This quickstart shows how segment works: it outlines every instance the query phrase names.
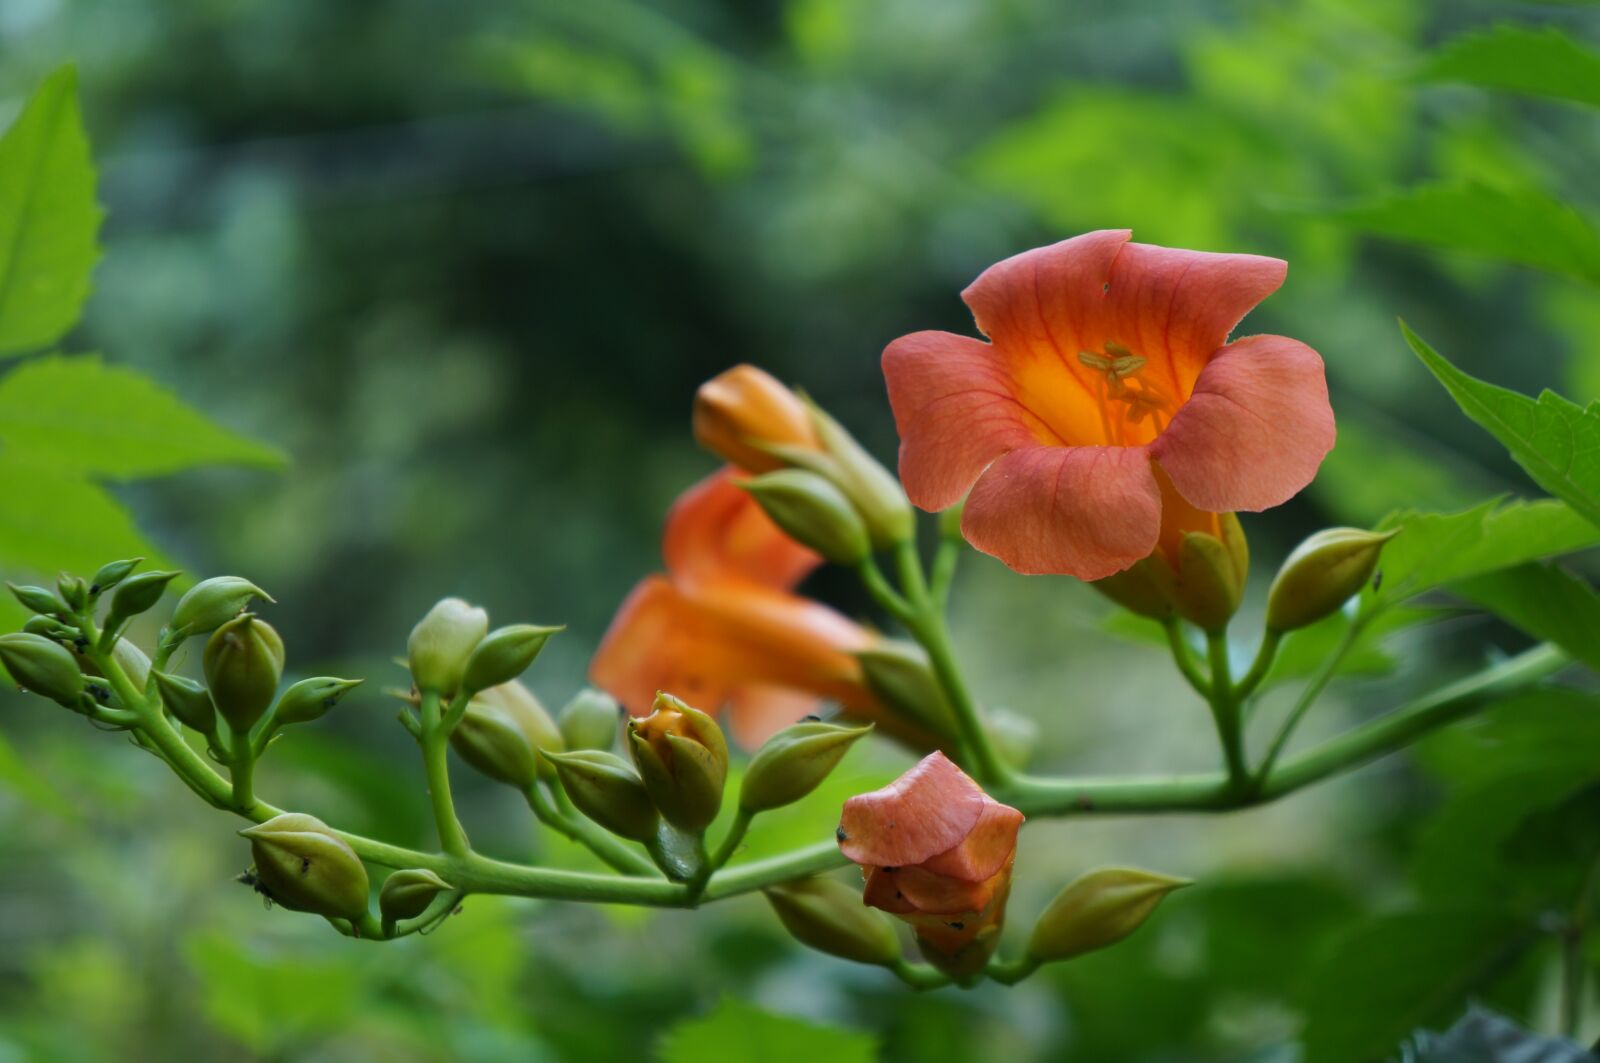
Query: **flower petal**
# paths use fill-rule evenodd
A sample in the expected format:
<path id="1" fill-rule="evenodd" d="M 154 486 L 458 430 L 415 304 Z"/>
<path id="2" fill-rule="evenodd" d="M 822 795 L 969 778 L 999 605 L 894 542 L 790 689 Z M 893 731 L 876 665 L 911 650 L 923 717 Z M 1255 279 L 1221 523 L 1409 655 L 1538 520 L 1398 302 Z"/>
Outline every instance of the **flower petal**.
<path id="1" fill-rule="evenodd" d="M 1061 573 L 1092 581 L 1113 574 L 1149 555 L 1156 546 L 1160 523 L 1160 496 L 1145 447 L 1037 447 L 1014 451 L 994 463 L 976 483 L 965 508 L 962 530 L 970 544 L 1024 574 Z"/>
<path id="2" fill-rule="evenodd" d="M 669 691 L 714 713 L 727 699 L 736 684 L 746 678 L 746 663 L 721 639 L 699 610 L 664 577 L 652 575 L 639 583 L 617 611 L 590 664 L 589 676 L 594 685 L 612 695 L 634 715 L 648 714 L 657 691 Z"/>
<path id="3" fill-rule="evenodd" d="M 1019 830 L 1024 818 L 1021 812 L 984 795 L 986 803 L 982 815 L 973 829 L 958 846 L 924 861 L 918 866 L 928 873 L 969 883 L 978 883 L 990 879 L 1014 857 Z M 926 906 L 916 902 L 926 910 Z"/>
<path id="4" fill-rule="evenodd" d="M 729 729 L 740 748 L 755 750 L 776 732 L 818 711 L 822 699 L 813 694 L 789 688 L 764 684 L 748 684 L 733 692 L 728 705 Z"/>
<path id="5" fill-rule="evenodd" d="M 849 859 L 864 866 L 897 867 L 913 865 L 956 846 L 972 830 L 984 812 L 986 794 L 941 752 L 935 751 L 883 789 L 849 798 L 844 804 L 838 834 L 840 851 Z"/>
<path id="6" fill-rule="evenodd" d="M 988 904 L 1002 883 L 998 868 L 991 878 L 974 882 L 930 872 L 923 866 L 912 865 L 889 873 L 889 869 L 879 869 L 878 874 L 887 876 L 892 882 L 899 896 L 917 912 L 948 915 L 979 912 Z"/>
<path id="7" fill-rule="evenodd" d="M 734 483 L 735 470 L 725 467 L 696 484 L 679 497 L 669 512 L 663 536 L 663 552 L 667 567 L 676 582 L 684 585 L 734 579 L 779 589 L 790 589 L 821 563 L 821 556 L 788 538 L 766 515 L 754 499 Z"/>
<path id="8" fill-rule="evenodd" d="M 1145 372 L 1178 397 L 1188 396 L 1212 354 L 1227 341 L 1228 334 L 1253 308 L 1282 285 L 1288 268 L 1283 260 L 1256 255 L 1201 252 L 1129 242 L 1112 265 L 1107 296 L 1111 337 L 1152 362 Z"/>
<path id="9" fill-rule="evenodd" d="M 1216 512 L 1262 510 L 1283 503 L 1307 485 L 1334 444 L 1336 432 L 1320 356 L 1308 346 L 1283 336 L 1251 336 L 1222 348 L 1210 361 L 1196 383 L 1194 393 L 1150 450 L 1181 495 L 1195 507 Z"/>
<path id="10" fill-rule="evenodd" d="M 948 508 L 962 497 L 986 466 L 1005 451 L 1038 442 L 1027 421 L 1039 424 L 1017 401 L 1005 363 L 988 343 L 944 332 L 926 331 L 900 337 L 883 352 L 882 365 L 901 443 L 899 465 L 902 483 L 913 504 L 932 512 Z"/>

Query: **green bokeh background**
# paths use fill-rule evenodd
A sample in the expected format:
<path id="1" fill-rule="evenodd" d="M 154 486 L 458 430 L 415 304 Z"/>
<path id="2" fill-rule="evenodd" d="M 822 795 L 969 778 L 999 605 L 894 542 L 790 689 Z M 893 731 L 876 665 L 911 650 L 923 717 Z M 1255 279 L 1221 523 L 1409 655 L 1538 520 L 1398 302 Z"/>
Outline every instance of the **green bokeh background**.
<path id="1" fill-rule="evenodd" d="M 210 469 L 120 490 L 150 536 L 194 574 L 242 573 L 272 591 L 294 672 L 369 675 L 375 682 L 325 723 L 284 739 L 260 773 L 264 793 L 354 829 L 426 844 L 428 810 L 414 751 L 381 693 L 412 621 L 445 592 L 486 604 L 496 619 L 569 624 L 539 662 L 532 684 L 553 704 L 574 693 L 609 615 L 635 580 L 658 565 L 659 520 L 673 496 L 715 465 L 688 436 L 688 405 L 697 382 L 746 360 L 804 387 L 887 460 L 896 444 L 876 360 L 886 341 L 917 328 L 971 329 L 958 290 L 997 258 L 1089 229 L 1128 226 L 1145 242 L 1287 257 L 1290 280 L 1243 327 L 1302 338 L 1324 355 L 1342 436 L 1316 485 L 1282 510 L 1245 519 L 1258 567 L 1239 635 L 1243 657 L 1273 565 L 1304 534 L 1327 523 L 1370 523 L 1397 506 L 1448 508 L 1500 492 L 1535 493 L 1493 442 L 1462 418 L 1400 341 L 1398 314 L 1469 371 L 1526 392 L 1550 385 L 1585 403 L 1600 392 L 1600 300 L 1577 282 L 1363 237 L 1330 211 L 1428 179 L 1531 183 L 1584 206 L 1600 149 L 1593 117 L 1561 106 L 1416 80 L 1419 58 L 1440 41 L 1506 16 L 1600 35 L 1593 9 L 1436 0 L 1323 0 L 1100 3 L 808 0 L 445 4 L 420 0 L 7 0 L 0 8 L 0 97 L 17 103 L 56 64 L 75 60 L 108 215 L 93 299 L 69 345 L 145 371 L 222 423 L 286 451 L 286 471 Z M 734 994 L 769 1010 L 874 1033 L 886 1059 L 1292 1060 L 1319 949 L 1357 917 L 1405 903 L 1413 823 L 1439 799 L 1429 778 L 1395 759 L 1267 808 L 1222 818 L 1039 822 L 1026 831 L 1014 911 L 1023 923 L 1064 880 L 1098 863 L 1136 863 L 1201 880 L 1128 944 L 1018 986 L 918 997 L 884 977 L 792 947 L 755 897 L 685 914 L 476 899 L 437 935 L 384 947 L 350 943 L 229 883 L 248 860 L 233 823 L 200 807 L 154 760 L 61 714 L 8 694 L 0 702 L 0 1059 L 576 1060 L 649 1057 L 664 1030 Z M 1118 773 L 1211 767 L 1210 720 L 1154 650 L 1106 633 L 1107 605 L 1069 579 L 1023 579 L 976 555 L 964 562 L 953 609 L 962 654 L 983 697 L 1039 722 L 1038 765 Z M 1406 636 L 1397 674 L 1327 699 L 1305 730 L 1325 734 L 1522 638 L 1479 619 Z M 473 837 L 494 853 L 587 866 L 536 830 L 518 801 L 460 771 L 459 797 Z M 825 837 L 841 795 L 893 772 L 905 756 L 888 748 L 857 756 L 821 799 L 756 831 L 761 846 Z M 1542 965 L 1532 961 L 1514 996 L 1523 1020 L 1547 1026 L 1553 1005 Z M 853 615 L 872 616 L 852 581 L 823 571 L 808 589 Z"/>

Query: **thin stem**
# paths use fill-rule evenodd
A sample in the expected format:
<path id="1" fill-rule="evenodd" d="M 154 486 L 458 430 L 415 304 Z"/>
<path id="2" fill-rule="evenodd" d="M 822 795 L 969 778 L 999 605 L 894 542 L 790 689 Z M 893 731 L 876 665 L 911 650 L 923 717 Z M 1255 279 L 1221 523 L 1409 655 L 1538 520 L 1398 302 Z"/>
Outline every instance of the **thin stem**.
<path id="1" fill-rule="evenodd" d="M 242 748 L 236 752 L 229 765 L 231 784 L 231 795 L 233 807 L 239 810 L 247 810 L 253 807 L 255 803 L 253 783 L 256 758 L 248 737 L 240 737 L 235 740 Z"/>
<path id="2" fill-rule="evenodd" d="M 963 544 L 961 540 L 948 537 L 941 537 L 935 553 L 930 576 L 930 593 L 937 608 L 942 611 L 946 609 L 959 560 L 963 551 Z"/>
<path id="3" fill-rule="evenodd" d="M 1301 693 L 1270 745 L 1256 773 L 1257 782 L 1267 779 L 1298 724 L 1332 678 L 1342 661 L 1354 644 L 1366 621 L 1359 616 L 1352 620 L 1344 636 L 1334 650 L 1321 664 Z"/>
<path id="4" fill-rule="evenodd" d="M 988 977 L 995 981 L 1005 985 L 1014 985 L 1032 975 L 1040 966 L 1039 962 L 1025 956 L 1011 961 L 991 960 L 986 970 Z"/>
<path id="5" fill-rule="evenodd" d="M 1247 787 L 1250 781 L 1250 771 L 1245 757 L 1240 706 L 1233 686 L 1226 633 L 1225 629 L 1206 632 L 1211 679 L 1209 700 L 1223 752 L 1230 784 L 1239 789 Z"/>
<path id="6" fill-rule="evenodd" d="M 1256 656 L 1245 676 L 1235 685 L 1235 696 L 1241 704 L 1252 695 L 1269 673 L 1283 638 L 1283 633 L 1269 627 L 1264 633 Z"/>
<path id="7" fill-rule="evenodd" d="M 613 869 L 625 874 L 657 877 L 658 870 L 645 855 L 627 846 L 619 839 L 586 820 L 581 820 L 563 813 L 551 802 L 550 798 L 536 782 L 525 794 L 531 808 L 539 820 L 572 841 L 583 846 Z"/>
<path id="8" fill-rule="evenodd" d="M 967 686 L 955 656 L 944 614 L 930 596 L 914 541 L 907 540 L 896 545 L 896 555 L 902 584 L 913 612 L 906 626 L 928 654 L 932 668 L 952 708 L 963 744 L 972 757 L 970 767 L 981 783 L 1002 784 L 1013 773 L 999 756 L 982 721 L 980 711 Z"/>
<path id="9" fill-rule="evenodd" d="M 897 959 L 888 968 L 907 985 L 920 991 L 924 991 L 943 987 L 952 984 L 950 976 L 927 964 L 910 962 L 902 957 Z"/>
<path id="10" fill-rule="evenodd" d="M 729 827 L 728 832 L 710 859 L 709 866 L 714 869 L 723 867 L 732 856 L 742 842 L 750 826 L 755 814 L 741 807 L 737 811 L 734 819 Z"/>
<path id="11" fill-rule="evenodd" d="M 1185 637 L 1180 621 L 1175 617 L 1168 617 L 1162 621 L 1167 637 L 1171 654 L 1178 669 L 1192 688 L 1209 701 L 1211 694 L 1210 683 L 1201 670 Z"/>
<path id="12" fill-rule="evenodd" d="M 441 847 L 448 855 L 460 857 L 468 853 L 470 844 L 455 812 L 448 771 L 447 749 L 448 733 L 443 726 L 439 693 L 425 690 L 421 696 L 421 712 L 422 734 L 420 740 L 428 788 Z"/>
<path id="13" fill-rule="evenodd" d="M 878 565 L 876 560 L 870 555 L 858 565 L 858 572 L 868 593 L 887 611 L 899 621 L 909 624 L 914 616 L 911 604 L 891 584 Z"/>

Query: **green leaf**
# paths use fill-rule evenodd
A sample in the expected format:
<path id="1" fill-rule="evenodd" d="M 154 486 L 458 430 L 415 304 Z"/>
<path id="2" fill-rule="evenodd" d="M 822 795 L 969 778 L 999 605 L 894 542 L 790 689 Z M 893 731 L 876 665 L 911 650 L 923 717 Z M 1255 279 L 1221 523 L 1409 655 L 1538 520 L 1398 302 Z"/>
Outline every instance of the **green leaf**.
<path id="1" fill-rule="evenodd" d="M 99 255 L 96 237 L 103 214 L 95 200 L 95 175 L 77 107 L 75 70 L 66 66 L 47 78 L 0 141 L 0 354 L 40 348 L 54 342 L 75 323 L 89 290 L 90 274 Z"/>
<path id="2" fill-rule="evenodd" d="M 213 1025 L 261 1056 L 278 1056 L 305 1039 L 329 1034 L 348 1025 L 359 1007 L 364 991 L 359 957 L 346 953 L 329 956 L 266 954 L 218 933 L 192 936 L 186 944 L 187 959 L 202 981 L 200 1007 Z"/>
<path id="3" fill-rule="evenodd" d="M 7 571 L 32 573 L 46 578 L 63 569 L 82 573 L 91 572 L 108 559 L 146 555 L 151 567 L 170 567 L 170 563 L 141 537 L 128 515 L 104 489 L 82 477 L 80 472 L 0 449 L 0 562 Z"/>
<path id="4" fill-rule="evenodd" d="M 1420 75 L 1427 80 L 1465 82 L 1485 87 L 1600 106 L 1600 54 L 1584 46 L 1555 26 L 1533 27 L 1503 23 L 1488 30 L 1463 35 L 1446 44 L 1423 68 Z"/>
<path id="5" fill-rule="evenodd" d="M 1291 632 L 1284 640 L 1261 689 L 1267 689 L 1282 682 L 1311 677 L 1343 641 L 1349 630 L 1353 618 L 1342 610 L 1310 626 Z M 1418 608 L 1394 608 L 1364 624 L 1337 667 L 1334 675 L 1383 675 L 1393 671 L 1397 663 L 1395 655 L 1381 645 L 1383 639 L 1393 632 L 1439 618 L 1445 610 Z"/>
<path id="6" fill-rule="evenodd" d="M 1387 543 L 1381 560 L 1376 590 L 1370 587 L 1363 592 L 1361 608 L 1365 613 L 1381 609 L 1435 587 L 1543 558 L 1569 553 L 1600 543 L 1600 530 L 1571 510 L 1566 504 L 1553 500 L 1504 503 L 1493 499 L 1470 509 L 1450 514 L 1398 512 L 1381 523 L 1380 529 L 1400 527 L 1402 531 Z"/>
<path id="7" fill-rule="evenodd" d="M 658 1053 L 663 1063 L 703 1063 L 714 1060 L 738 1060 L 742 1063 L 815 1063 L 818 1059 L 833 1063 L 870 1063 L 877 1058 L 875 1040 L 870 1035 L 837 1028 L 820 1026 L 763 1011 L 729 996 L 707 1017 L 680 1022 L 663 1036 Z"/>
<path id="8" fill-rule="evenodd" d="M 1590 585 L 1557 566 L 1529 564 L 1468 579 L 1451 585 L 1451 590 L 1492 612 L 1536 638 L 1552 642 L 1594 670 L 1600 670 L 1600 597 Z"/>
<path id="9" fill-rule="evenodd" d="M 1584 215 L 1534 188 L 1495 189 L 1478 183 L 1425 185 L 1363 203 L 1323 213 L 1328 217 L 1377 235 L 1533 267 L 1600 285 L 1600 237 Z"/>
<path id="10" fill-rule="evenodd" d="M 45 458 L 58 467 L 83 473 L 120 477 L 159 475 L 207 462 L 279 466 L 284 460 L 280 452 L 219 427 L 148 378 L 130 369 L 107 365 L 94 355 L 67 357 L 55 355 L 27 362 L 0 381 L 0 442 L 9 452 Z"/>
<path id="11" fill-rule="evenodd" d="M 1563 500 L 1596 524 L 1600 524 L 1600 403 L 1584 408 L 1546 389 L 1536 400 L 1467 375 L 1440 355 L 1402 322 L 1400 327 L 1413 350 L 1471 419 L 1495 436 L 1538 485 Z"/>
<path id="12" fill-rule="evenodd" d="M 1440 1025 L 1454 1018 L 1468 998 L 1496 980 L 1515 957 L 1528 934 L 1523 926 L 1495 911 L 1419 912 L 1386 915 L 1358 925 L 1337 942 L 1325 963 L 1313 976 L 1305 1005 L 1304 1063 L 1349 1063 L 1353 1060 L 1382 1059 L 1406 1034 L 1423 1025 Z"/>

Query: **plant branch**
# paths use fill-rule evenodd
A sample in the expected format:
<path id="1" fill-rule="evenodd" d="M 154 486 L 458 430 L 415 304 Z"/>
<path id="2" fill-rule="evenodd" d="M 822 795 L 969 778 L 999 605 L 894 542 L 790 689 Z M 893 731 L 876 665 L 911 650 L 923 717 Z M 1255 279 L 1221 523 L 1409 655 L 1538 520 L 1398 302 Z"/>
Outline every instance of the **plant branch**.
<path id="1" fill-rule="evenodd" d="M 460 858 L 469 852 L 470 844 L 455 812 L 448 771 L 447 748 L 449 732 L 445 729 L 439 693 L 425 690 L 421 697 L 421 745 L 428 789 L 441 846 L 447 854 Z"/>
<path id="2" fill-rule="evenodd" d="M 1170 651 L 1177 668 L 1192 688 L 1209 702 L 1211 695 L 1210 682 L 1202 672 L 1184 635 L 1180 621 L 1174 616 L 1163 619 L 1162 624 L 1167 636 Z"/>
<path id="3" fill-rule="evenodd" d="M 1244 750 L 1240 704 L 1233 685 L 1226 630 L 1207 631 L 1207 643 L 1211 680 L 1209 701 L 1224 755 L 1229 782 L 1233 788 L 1242 790 L 1250 785 L 1250 773 Z"/>

